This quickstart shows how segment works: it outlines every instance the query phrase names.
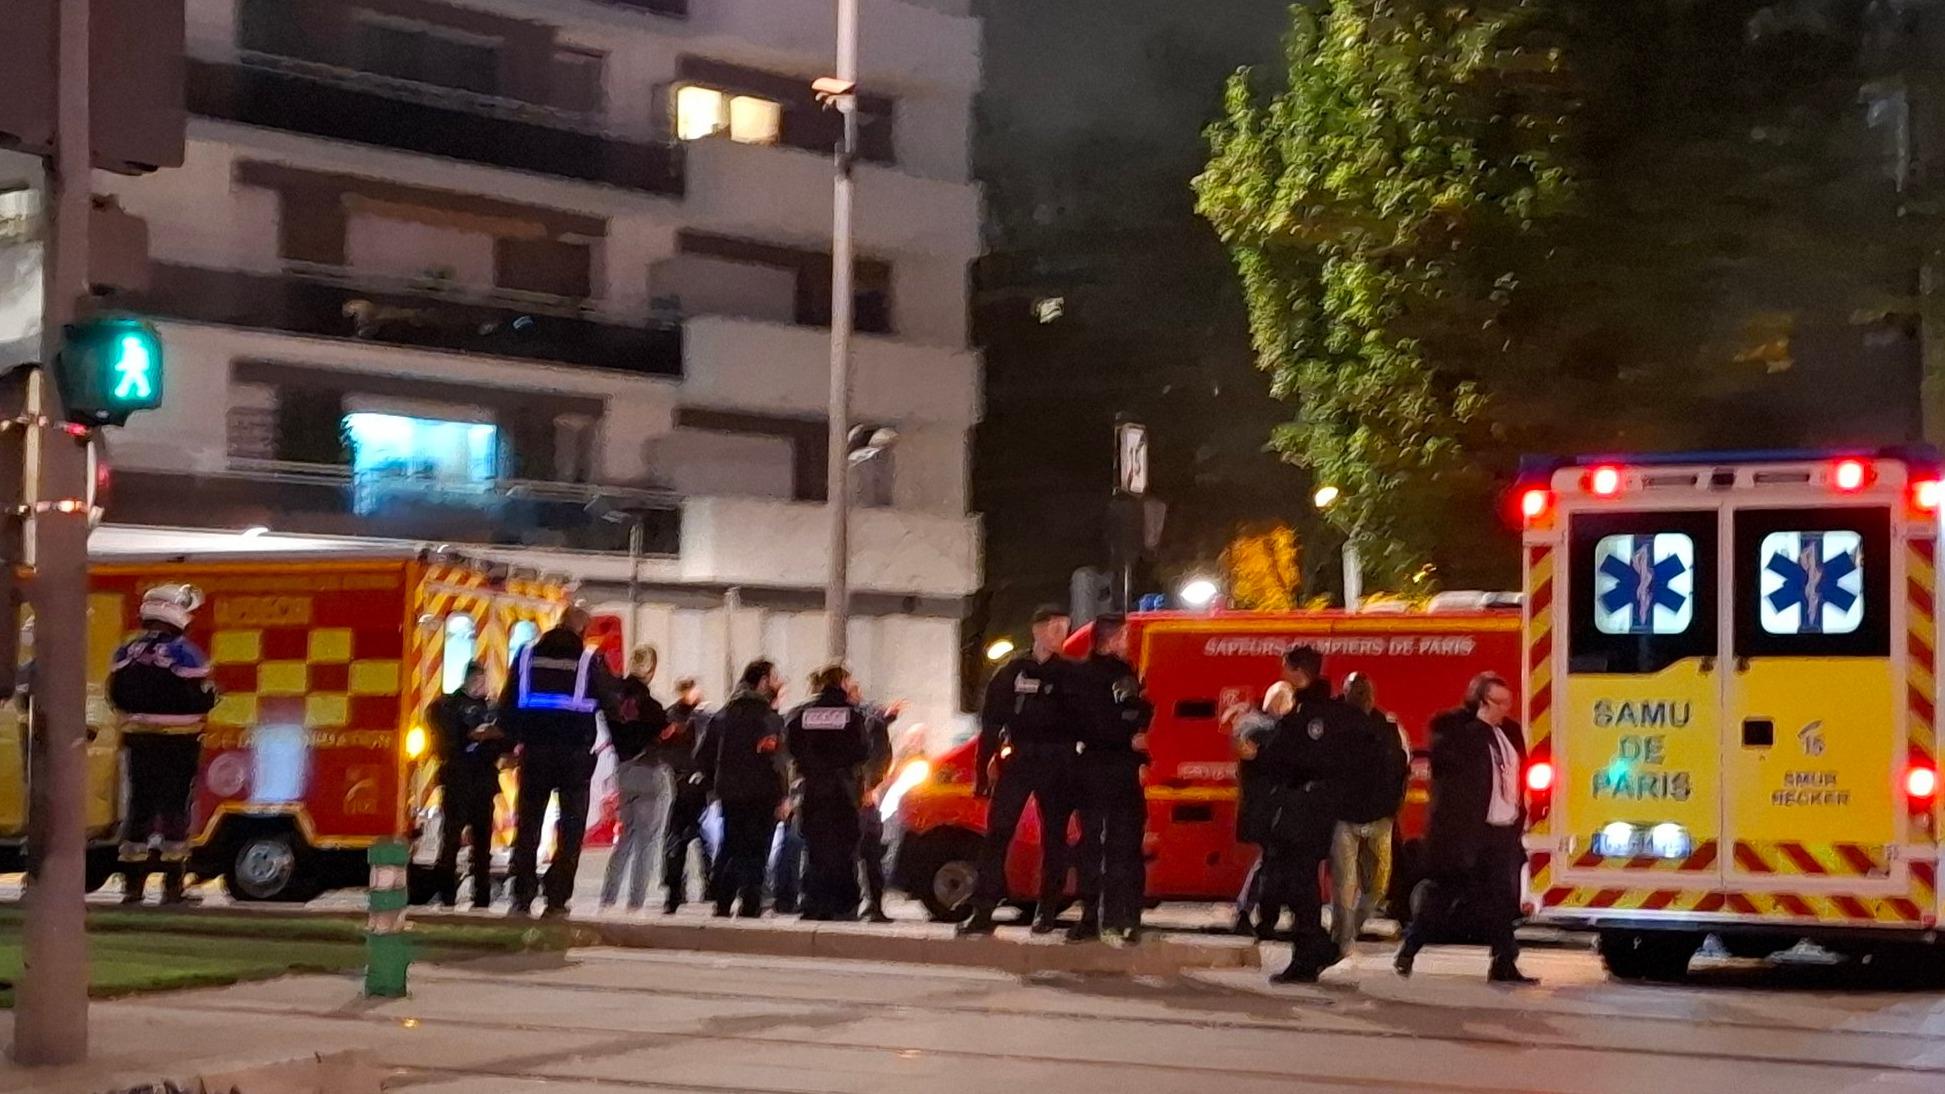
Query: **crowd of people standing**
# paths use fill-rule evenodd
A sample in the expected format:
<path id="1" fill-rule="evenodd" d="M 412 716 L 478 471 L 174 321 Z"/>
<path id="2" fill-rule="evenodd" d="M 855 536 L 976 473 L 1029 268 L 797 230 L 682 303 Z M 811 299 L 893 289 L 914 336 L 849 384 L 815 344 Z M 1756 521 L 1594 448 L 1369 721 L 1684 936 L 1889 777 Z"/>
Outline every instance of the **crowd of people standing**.
<path id="1" fill-rule="evenodd" d="M 677 680 L 674 703 L 665 706 L 653 694 L 659 651 L 644 644 L 633 651 L 627 676 L 615 679 L 600 654 L 586 645 L 587 613 L 571 607 L 556 627 L 516 654 L 497 706 L 489 705 L 484 668 L 469 664 L 462 687 L 434 703 L 428 717 L 439 733 L 444 826 L 436 868 L 438 899 L 449 906 L 458 899 L 458 850 L 470 844 L 472 903 L 476 909 L 491 905 L 492 810 L 501 768 L 516 749 L 520 780 L 510 872 L 511 915 L 527 916 L 544 896 L 544 915 L 565 915 L 572 897 L 588 815 L 600 725 L 605 725 L 616 762 L 617 828 L 600 895 L 601 906 L 643 910 L 658 872 L 664 891 L 663 912 L 674 914 L 688 900 L 690 848 L 701 844 L 702 894 L 719 915 L 761 916 L 768 897 L 779 911 L 819 920 L 888 919 L 883 907 L 885 847 L 876 804 L 893 765 L 890 729 L 901 707 L 866 704 L 853 676 L 841 664 L 824 667 L 810 677 L 811 700 L 789 712 L 779 710 L 786 684 L 772 661 L 750 662 L 721 709 L 707 710 L 695 679 Z M 557 804 L 554 853 L 544 878 L 535 876 L 549 802 Z M 711 808 L 720 816 L 720 839 L 704 837 Z"/>

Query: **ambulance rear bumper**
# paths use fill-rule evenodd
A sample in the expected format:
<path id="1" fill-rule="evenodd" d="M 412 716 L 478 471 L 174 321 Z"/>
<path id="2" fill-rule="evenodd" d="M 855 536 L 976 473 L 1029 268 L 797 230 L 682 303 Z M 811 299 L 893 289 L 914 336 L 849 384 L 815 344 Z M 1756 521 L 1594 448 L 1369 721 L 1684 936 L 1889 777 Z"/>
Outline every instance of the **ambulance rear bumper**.
<path id="1" fill-rule="evenodd" d="M 1550 912 L 1531 916 L 1525 921 L 1530 925 L 1573 931 L 1622 931 L 1783 936 L 1808 939 L 1815 942 L 1872 942 L 1933 943 L 1939 940 L 1937 923 L 1868 924 L 1735 915 L 1666 915 L 1576 911 L 1570 912 Z"/>

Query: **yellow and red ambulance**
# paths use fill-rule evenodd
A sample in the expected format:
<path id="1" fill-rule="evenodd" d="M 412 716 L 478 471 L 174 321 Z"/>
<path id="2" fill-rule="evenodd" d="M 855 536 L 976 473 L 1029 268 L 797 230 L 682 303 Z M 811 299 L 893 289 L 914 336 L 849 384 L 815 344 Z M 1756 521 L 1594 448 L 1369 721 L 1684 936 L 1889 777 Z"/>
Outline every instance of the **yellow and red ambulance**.
<path id="1" fill-rule="evenodd" d="M 241 900 L 304 900 L 330 887 L 364 884 L 366 849 L 378 840 L 418 834 L 421 814 L 435 806 L 436 753 L 424 715 L 433 699 L 459 685 L 467 661 L 482 661 L 496 690 L 514 650 L 550 626 L 568 599 L 567 587 L 445 554 L 411 553 L 280 555 L 121 560 L 91 566 L 88 623 L 90 888 L 111 875 L 123 794 L 116 719 L 105 700 L 105 684 L 112 651 L 139 626 L 137 612 L 144 590 L 159 584 L 193 584 L 206 598 L 188 633 L 209 655 L 220 699 L 208 722 L 193 814 L 192 873 L 223 878 L 230 895 Z M 17 858 L 26 814 L 23 732 L 12 707 L 0 714 L 0 859 Z"/>
<path id="2" fill-rule="evenodd" d="M 1742 956 L 1773 954 L 1806 938 L 1845 952 L 1932 938 L 1939 916 L 1935 561 L 1941 491 L 1939 458 L 1932 451 L 1888 450 L 1869 453 L 1705 454 L 1528 462 L 1515 495 L 1524 523 L 1525 723 L 1529 740 L 1528 908 L 1538 922 L 1597 930 L 1606 965 L 1617 977 L 1678 978 L 1708 933 Z"/>

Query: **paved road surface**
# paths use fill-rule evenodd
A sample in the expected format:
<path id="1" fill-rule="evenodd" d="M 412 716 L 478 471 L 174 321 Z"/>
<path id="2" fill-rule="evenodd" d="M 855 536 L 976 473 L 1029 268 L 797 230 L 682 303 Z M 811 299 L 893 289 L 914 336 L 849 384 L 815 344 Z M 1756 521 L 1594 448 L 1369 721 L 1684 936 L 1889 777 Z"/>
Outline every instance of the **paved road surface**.
<path id="1" fill-rule="evenodd" d="M 277 1057 L 363 1046 L 401 1070 L 390 1089 L 458 1094 L 665 1091 L 904 1094 L 1009 1091 L 1262 1094 L 1295 1090 L 1401 1090 L 1437 1092 L 1592 1091 L 1668 1094 L 1678 1091 L 1937 1091 L 1945 1088 L 1945 993 L 1884 991 L 1856 972 L 1718 963 L 1702 968 L 1699 983 L 1679 988 L 1611 985 L 1584 950 L 1529 953 L 1530 970 L 1547 979 L 1540 989 L 1500 990 L 1482 982 L 1483 954 L 1432 950 L 1409 982 L 1390 973 L 1385 949 L 1373 946 L 1311 988 L 1271 988 L 1259 973 L 1206 973 L 1170 982 L 1078 977 L 1016 978 L 980 970 L 608 950 L 578 951 L 565 958 L 501 958 L 465 967 L 415 970 L 413 998 L 391 1004 L 361 1000 L 352 978 L 313 977 L 101 1004 L 95 1008 L 96 1080 L 110 1068 L 151 1076 L 193 1060 Z M 0 1090 L 101 1090 L 8 1070 L 0 1066 Z"/>

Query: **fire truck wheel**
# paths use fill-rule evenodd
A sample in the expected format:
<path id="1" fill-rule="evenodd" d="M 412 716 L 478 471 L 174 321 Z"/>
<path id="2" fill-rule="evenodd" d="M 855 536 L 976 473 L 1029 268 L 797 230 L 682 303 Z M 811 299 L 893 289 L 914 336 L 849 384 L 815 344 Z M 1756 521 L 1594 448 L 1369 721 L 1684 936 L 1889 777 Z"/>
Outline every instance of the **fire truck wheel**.
<path id="1" fill-rule="evenodd" d="M 1696 935 L 1680 932 L 1601 931 L 1598 947 L 1607 971 L 1617 979 L 1673 982 L 1684 979 L 1691 959 L 1699 947 L 1701 939 Z"/>
<path id="2" fill-rule="evenodd" d="M 293 830 L 283 827 L 258 827 L 240 832 L 234 839 L 228 865 L 224 875 L 225 888 L 231 898 L 240 902 L 305 902 L 315 895 L 314 880 L 308 867 L 309 849 Z"/>
<path id="3" fill-rule="evenodd" d="M 977 876 L 977 862 L 981 844 L 978 837 L 968 832 L 953 830 L 929 833 L 919 837 L 911 852 L 910 866 L 911 891 L 925 906 L 936 922 L 958 922 L 970 915 L 970 904 Z"/>

